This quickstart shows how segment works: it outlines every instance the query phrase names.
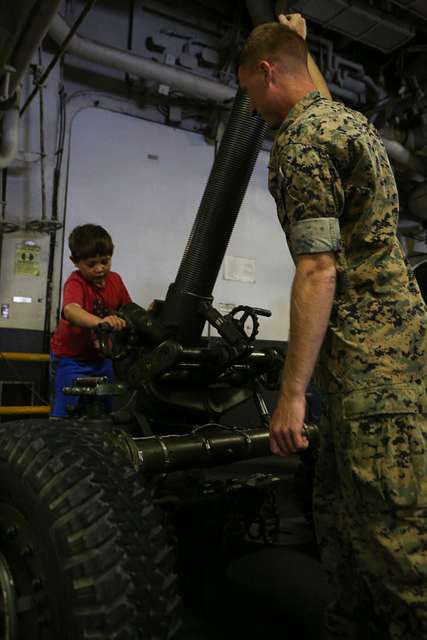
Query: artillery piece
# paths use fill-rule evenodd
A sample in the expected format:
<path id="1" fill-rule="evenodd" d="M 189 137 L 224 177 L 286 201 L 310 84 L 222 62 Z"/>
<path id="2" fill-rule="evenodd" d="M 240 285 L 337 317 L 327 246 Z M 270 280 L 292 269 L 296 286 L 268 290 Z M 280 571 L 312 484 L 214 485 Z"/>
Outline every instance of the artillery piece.
<path id="1" fill-rule="evenodd" d="M 168 522 L 160 505 L 181 500 L 174 496 L 181 472 L 269 454 L 267 423 L 269 415 L 261 390 L 278 384 L 284 356 L 276 349 L 255 347 L 259 316 L 269 316 L 269 311 L 240 305 L 223 317 L 213 306 L 212 291 L 264 135 L 264 123 L 250 111 L 247 97 L 239 90 L 175 281 L 170 285 L 165 301 L 156 301 L 148 311 L 132 303 L 120 311 L 127 328 L 111 338 L 103 336 L 103 348 L 116 364 L 118 383 L 111 385 L 100 379 L 81 379 L 67 392 L 81 396 L 84 415 L 63 421 L 31 420 L 0 424 L 0 623 L 4 640 L 51 639 L 153 640 L 171 638 L 178 627 L 180 605 Z M 225 427 L 220 420 L 229 410 L 252 397 L 257 408 L 257 424 L 246 427 Z M 101 397 L 125 392 L 130 396 L 125 406 L 107 415 L 99 409 Z M 218 331 L 219 338 L 209 339 L 202 336 L 205 322 Z M 252 484 L 256 490 L 274 482 L 274 478 L 256 478 Z M 250 507 L 259 509 L 259 494 Z"/>

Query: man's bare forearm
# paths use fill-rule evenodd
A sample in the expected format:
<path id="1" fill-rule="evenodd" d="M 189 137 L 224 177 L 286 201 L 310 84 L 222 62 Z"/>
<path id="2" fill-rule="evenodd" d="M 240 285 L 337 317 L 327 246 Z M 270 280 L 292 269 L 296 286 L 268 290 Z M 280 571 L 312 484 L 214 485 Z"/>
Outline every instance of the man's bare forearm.
<path id="1" fill-rule="evenodd" d="M 332 100 L 332 96 L 330 92 L 325 79 L 310 52 L 308 53 L 307 64 L 309 73 L 314 84 L 322 96 L 327 99 Z"/>
<path id="2" fill-rule="evenodd" d="M 309 262 L 305 261 L 297 267 L 292 289 L 291 299 L 290 330 L 287 353 L 282 384 L 282 392 L 284 396 L 304 394 L 312 376 L 324 337 L 326 333 L 334 299 L 336 280 L 336 274 L 334 264 L 319 268 L 319 264 L 312 269 Z"/>
<path id="3" fill-rule="evenodd" d="M 332 97 L 325 79 L 310 52 L 308 52 L 307 63 L 308 71 L 313 83 L 323 97 L 332 100 Z M 279 22 L 292 30 L 305 40 L 307 37 L 307 27 L 305 19 L 299 13 L 289 14 L 290 15 L 279 14 L 277 17 Z"/>
<path id="4" fill-rule="evenodd" d="M 281 392 L 270 422 L 270 447 L 274 454 L 285 456 L 308 447 L 308 441 L 303 432 L 306 408 L 305 393 L 313 372 L 328 325 L 334 298 L 336 277 L 335 259 L 332 253 L 299 256 L 292 289 L 291 302 L 291 322 L 287 356 L 285 362 Z"/>

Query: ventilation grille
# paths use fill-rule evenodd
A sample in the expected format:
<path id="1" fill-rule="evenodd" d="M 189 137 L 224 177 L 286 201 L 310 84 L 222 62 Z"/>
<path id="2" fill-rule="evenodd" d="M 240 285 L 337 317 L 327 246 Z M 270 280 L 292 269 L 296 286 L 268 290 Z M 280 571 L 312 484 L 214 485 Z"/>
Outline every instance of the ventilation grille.
<path id="1" fill-rule="evenodd" d="M 427 19 L 427 4 L 426 0 L 391 0 L 396 4 L 402 7 L 415 13 L 421 17 Z"/>
<path id="2" fill-rule="evenodd" d="M 414 35 L 414 31 L 410 26 L 359 2 L 347 0 L 291 0 L 289 11 L 301 12 L 304 16 L 342 34 L 387 53 L 391 52 L 408 42 Z M 425 0 L 406 0 L 415 4 L 424 4 Z M 427 12 L 427 5 L 424 10 Z"/>

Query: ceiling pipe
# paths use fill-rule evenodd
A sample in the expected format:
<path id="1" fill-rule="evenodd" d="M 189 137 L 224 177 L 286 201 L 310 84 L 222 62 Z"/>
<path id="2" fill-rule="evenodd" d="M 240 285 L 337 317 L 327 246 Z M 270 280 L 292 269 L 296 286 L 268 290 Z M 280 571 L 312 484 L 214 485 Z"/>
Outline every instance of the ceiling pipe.
<path id="1" fill-rule="evenodd" d="M 92 8 L 96 1 L 97 0 L 86 0 L 85 6 L 69 31 L 67 36 L 59 48 L 56 54 L 52 59 L 41 75 L 38 77 L 36 85 L 33 90 L 27 98 L 23 106 L 20 111 L 20 116 L 22 116 L 37 94 L 42 91 L 43 84 L 48 78 L 51 72 L 63 55 L 66 50 L 68 43 L 76 32 L 79 27 Z"/>
<path id="2" fill-rule="evenodd" d="M 10 65 L 14 66 L 15 72 L 10 81 L 9 95 L 12 95 L 17 90 L 22 79 L 34 55 L 44 38 L 49 28 L 50 23 L 58 10 L 61 0 L 40 0 L 35 6 L 29 17 L 25 28 L 11 57 Z"/>
<path id="3" fill-rule="evenodd" d="M 10 165 L 16 157 L 18 148 L 19 120 L 19 92 L 17 92 L 13 103 L 5 112 L 1 124 L 0 157 L 0 169 L 4 169 Z"/>
<path id="4" fill-rule="evenodd" d="M 327 85 L 330 90 L 332 94 L 343 99 L 351 102 L 354 104 L 359 104 L 360 100 L 359 94 L 346 88 L 340 86 L 334 83 L 327 81 Z"/>
<path id="5" fill-rule="evenodd" d="M 427 173 L 426 166 L 420 159 L 402 144 L 396 140 L 393 140 L 384 135 L 382 131 L 380 130 L 384 144 L 388 154 L 392 160 L 399 164 L 403 168 L 407 169 L 419 175 L 426 177 Z"/>
<path id="6" fill-rule="evenodd" d="M 129 51 L 104 45 L 75 34 L 69 41 L 66 52 L 82 59 L 92 62 L 152 81 L 169 86 L 183 94 L 219 103 L 224 103 L 233 99 L 236 93 L 236 89 L 220 83 L 177 68 L 173 66 L 160 63 L 137 55 Z M 58 45 L 62 44 L 71 30 L 65 20 L 57 14 L 53 20 L 49 29 L 49 34 Z"/>
<path id="7" fill-rule="evenodd" d="M 31 61 L 33 56 L 46 34 L 51 21 L 57 11 L 61 0 L 42 0 L 33 6 L 22 34 L 11 56 L 9 65 L 13 70 L 7 88 L 8 95 L 4 98 L 15 96 L 10 106 L 0 113 L 1 123 L 0 154 L 0 170 L 9 167 L 16 157 L 18 149 L 19 125 L 19 97 L 21 80 Z"/>

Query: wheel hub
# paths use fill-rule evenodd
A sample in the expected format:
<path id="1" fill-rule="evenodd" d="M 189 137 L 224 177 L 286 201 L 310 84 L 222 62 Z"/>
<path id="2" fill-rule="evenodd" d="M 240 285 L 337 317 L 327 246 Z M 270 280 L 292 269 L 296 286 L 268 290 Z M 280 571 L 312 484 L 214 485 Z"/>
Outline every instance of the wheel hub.
<path id="1" fill-rule="evenodd" d="M 18 510 L 5 503 L 0 503 L 0 512 L 0 636 L 6 640 L 25 640 L 30 637 L 47 638 L 41 630 L 46 619 L 47 609 L 47 601 L 44 586 L 44 578 L 40 559 L 34 551 L 36 547 L 29 525 L 23 514 Z"/>

